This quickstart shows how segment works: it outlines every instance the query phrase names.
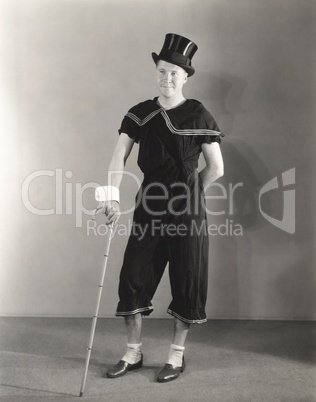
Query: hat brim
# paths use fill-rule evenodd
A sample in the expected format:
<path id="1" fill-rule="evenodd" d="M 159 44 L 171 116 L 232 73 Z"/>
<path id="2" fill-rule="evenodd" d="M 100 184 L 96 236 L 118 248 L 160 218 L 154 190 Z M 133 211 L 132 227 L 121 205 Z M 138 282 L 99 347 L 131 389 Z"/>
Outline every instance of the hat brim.
<path id="1" fill-rule="evenodd" d="M 195 73 L 195 69 L 191 66 L 186 65 L 175 61 L 170 58 L 162 57 L 153 52 L 152 55 L 152 57 L 156 65 L 157 65 L 158 61 L 161 60 L 168 62 L 175 65 L 179 66 L 185 70 L 187 72 L 189 77 L 191 76 Z"/>

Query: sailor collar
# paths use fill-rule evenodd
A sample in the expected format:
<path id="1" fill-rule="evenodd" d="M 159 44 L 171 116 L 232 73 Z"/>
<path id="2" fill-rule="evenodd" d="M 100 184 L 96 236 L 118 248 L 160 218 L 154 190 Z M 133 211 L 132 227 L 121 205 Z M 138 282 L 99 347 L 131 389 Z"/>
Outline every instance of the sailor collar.
<path id="1" fill-rule="evenodd" d="M 215 136 L 224 135 L 219 131 L 212 130 L 205 128 L 195 128 L 177 129 L 172 123 L 168 115 L 166 110 L 155 102 L 155 100 L 148 100 L 137 105 L 131 109 L 129 111 L 125 116 L 133 121 L 140 127 L 145 125 L 152 119 L 156 116 L 160 114 L 163 118 L 168 128 L 173 134 L 178 135 L 186 136 L 199 135 L 211 135 Z M 186 102 L 185 102 L 178 107 L 184 106 Z M 178 108 L 172 108 L 174 109 L 169 109 L 170 111 Z"/>

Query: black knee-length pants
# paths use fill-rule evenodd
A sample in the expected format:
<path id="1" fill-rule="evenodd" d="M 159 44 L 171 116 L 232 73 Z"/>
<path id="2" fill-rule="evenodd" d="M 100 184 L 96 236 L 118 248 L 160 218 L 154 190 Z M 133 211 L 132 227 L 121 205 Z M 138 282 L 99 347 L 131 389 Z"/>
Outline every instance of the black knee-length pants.
<path id="1" fill-rule="evenodd" d="M 166 213 L 155 215 L 150 214 L 144 207 L 143 202 L 139 202 L 135 210 L 133 220 L 133 229 L 130 235 L 124 256 L 123 264 L 120 275 L 119 292 L 120 300 L 116 312 L 116 316 L 126 316 L 138 313 L 148 315 L 153 311 L 152 300 L 168 262 L 172 299 L 167 310 L 169 314 L 187 323 L 202 323 L 206 321 L 205 307 L 207 294 L 208 268 L 208 243 L 207 224 L 203 192 L 200 181 L 190 186 L 190 193 L 187 200 L 181 200 L 182 206 L 177 206 L 178 211 L 185 211 L 178 215 L 172 214 L 166 207 Z M 168 203 L 164 201 L 165 207 Z M 160 207 L 164 204 L 160 202 Z"/>

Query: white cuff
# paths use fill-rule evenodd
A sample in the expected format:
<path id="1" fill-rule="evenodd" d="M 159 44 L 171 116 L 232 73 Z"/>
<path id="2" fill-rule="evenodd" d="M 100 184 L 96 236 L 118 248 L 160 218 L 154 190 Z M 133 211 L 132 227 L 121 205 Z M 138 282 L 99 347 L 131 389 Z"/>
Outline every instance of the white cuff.
<path id="1" fill-rule="evenodd" d="M 109 200 L 120 202 L 119 192 L 119 188 L 118 188 L 114 186 L 105 186 L 101 187 L 97 187 L 95 190 L 95 199 L 98 201 L 111 201 Z"/>

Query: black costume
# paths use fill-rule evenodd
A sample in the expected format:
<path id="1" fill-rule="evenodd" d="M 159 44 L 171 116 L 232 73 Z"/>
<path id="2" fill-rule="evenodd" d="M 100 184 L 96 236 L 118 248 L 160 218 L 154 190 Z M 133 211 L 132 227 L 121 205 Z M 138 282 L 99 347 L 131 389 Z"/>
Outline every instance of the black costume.
<path id="1" fill-rule="evenodd" d="M 172 301 L 168 309 L 168 313 L 187 323 L 202 323 L 206 321 L 205 307 L 207 291 L 208 255 L 208 240 L 202 181 L 197 171 L 198 161 L 202 143 L 221 142 L 221 134 L 215 121 L 211 115 L 200 102 L 191 99 L 172 109 L 166 110 L 159 106 L 157 98 L 137 104 L 125 115 L 119 133 L 125 133 L 139 145 L 138 164 L 144 175 L 143 183 L 136 197 L 136 204 L 133 220 L 133 229 L 126 248 L 120 277 L 119 294 L 120 299 L 116 313 L 117 317 L 141 313 L 148 316 L 153 310 L 151 301 L 163 274 L 167 262 L 169 262 L 169 272 L 172 295 Z"/>

